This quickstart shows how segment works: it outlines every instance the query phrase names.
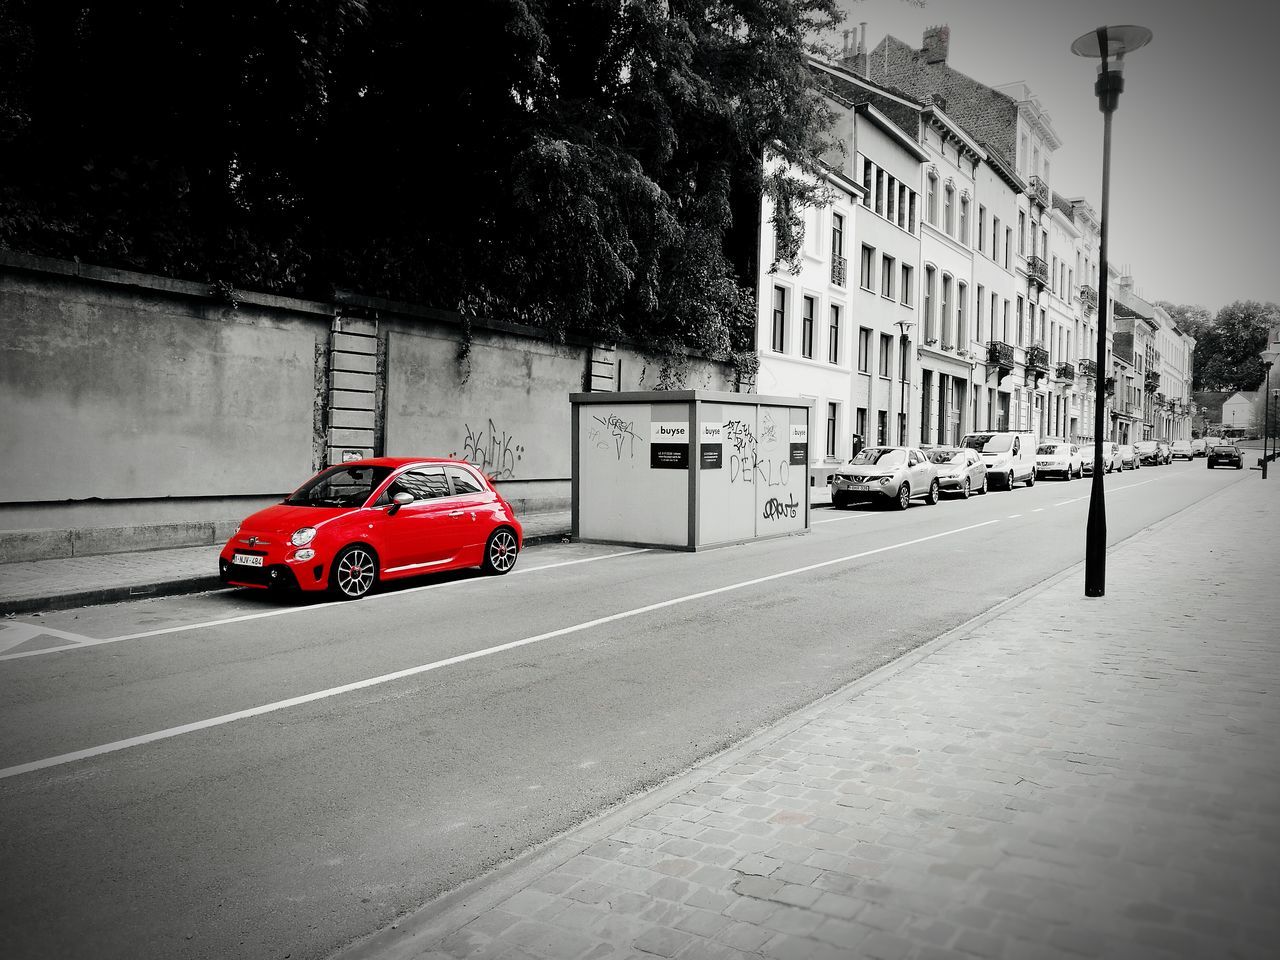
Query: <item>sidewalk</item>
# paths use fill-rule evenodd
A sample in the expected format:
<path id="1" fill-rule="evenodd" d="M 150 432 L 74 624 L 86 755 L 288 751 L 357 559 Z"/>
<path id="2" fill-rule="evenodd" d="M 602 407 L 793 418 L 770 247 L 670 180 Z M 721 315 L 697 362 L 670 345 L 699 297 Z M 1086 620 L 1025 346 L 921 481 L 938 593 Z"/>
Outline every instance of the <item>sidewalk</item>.
<path id="1" fill-rule="evenodd" d="M 221 544 L 215 545 L 0 564 L 0 613 L 19 613 L 117 601 L 143 596 L 157 596 L 215 589 L 221 586 L 217 571 Z M 555 511 L 520 515 L 526 545 L 558 539 L 570 533 L 571 511 Z"/>
<path id="2" fill-rule="evenodd" d="M 840 958 L 1062 958 L 1273 957 L 1280 937 L 1280 697 L 1280 598 L 1280 484 L 1237 483 L 1110 551 L 1105 598 L 1086 601 L 1078 565 L 679 777 L 465 886 L 343 953 L 345 960 L 423 958 Z"/>

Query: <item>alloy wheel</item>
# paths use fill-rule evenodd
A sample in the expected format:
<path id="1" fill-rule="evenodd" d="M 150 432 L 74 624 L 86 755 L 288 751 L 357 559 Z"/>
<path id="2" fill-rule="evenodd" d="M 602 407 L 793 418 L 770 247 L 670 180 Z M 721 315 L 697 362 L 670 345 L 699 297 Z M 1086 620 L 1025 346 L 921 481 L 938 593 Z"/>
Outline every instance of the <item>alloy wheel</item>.
<path id="1" fill-rule="evenodd" d="M 897 505 L 900 510 L 906 510 L 910 502 L 910 493 L 908 485 L 905 482 L 899 486 L 897 501 Z"/>
<path id="2" fill-rule="evenodd" d="M 486 547 L 485 566 L 488 571 L 495 574 L 504 574 L 514 567 L 518 553 L 518 547 L 514 533 L 509 529 L 504 527 L 494 532 L 491 536 Z"/>
<path id="3" fill-rule="evenodd" d="M 344 551 L 335 562 L 334 573 L 339 593 L 346 598 L 357 599 L 365 595 L 372 587 L 376 573 L 376 563 L 370 553 L 362 548 L 356 547 Z"/>
<path id="4" fill-rule="evenodd" d="M 971 481 L 967 476 L 963 482 L 961 494 L 962 499 L 968 499 L 971 494 Z"/>

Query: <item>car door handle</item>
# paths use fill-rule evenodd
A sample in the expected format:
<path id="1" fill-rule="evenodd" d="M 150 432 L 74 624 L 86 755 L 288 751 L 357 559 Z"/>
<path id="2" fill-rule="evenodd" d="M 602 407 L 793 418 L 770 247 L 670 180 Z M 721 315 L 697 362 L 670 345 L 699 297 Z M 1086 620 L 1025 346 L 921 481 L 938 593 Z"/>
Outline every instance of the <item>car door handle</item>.
<path id="1" fill-rule="evenodd" d="M 466 512 L 463 510 L 457 510 L 449 512 L 448 516 L 455 517 L 461 516 Z"/>

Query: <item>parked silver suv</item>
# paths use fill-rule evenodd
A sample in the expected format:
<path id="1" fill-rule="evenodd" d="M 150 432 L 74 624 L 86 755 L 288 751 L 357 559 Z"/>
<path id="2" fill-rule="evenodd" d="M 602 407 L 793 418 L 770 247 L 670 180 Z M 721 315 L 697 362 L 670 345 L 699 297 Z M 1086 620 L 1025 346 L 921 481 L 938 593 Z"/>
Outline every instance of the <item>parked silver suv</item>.
<path id="1" fill-rule="evenodd" d="M 903 510 L 908 507 L 911 499 L 919 498 L 931 505 L 938 503 L 940 490 L 937 467 L 918 447 L 866 447 L 836 472 L 832 484 L 832 504 L 838 508 L 854 502 L 875 502 L 890 503 Z"/>

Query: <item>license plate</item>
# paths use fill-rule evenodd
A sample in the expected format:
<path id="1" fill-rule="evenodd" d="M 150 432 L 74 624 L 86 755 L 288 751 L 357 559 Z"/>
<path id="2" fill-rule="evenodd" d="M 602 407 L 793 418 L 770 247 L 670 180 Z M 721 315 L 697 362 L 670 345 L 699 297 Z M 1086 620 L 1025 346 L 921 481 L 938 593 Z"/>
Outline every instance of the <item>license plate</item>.
<path id="1" fill-rule="evenodd" d="M 873 489 L 871 485 L 867 484 L 853 484 L 851 487 L 852 490 L 857 491 L 861 491 L 865 492 Z"/>
<path id="2" fill-rule="evenodd" d="M 260 556 L 246 554 L 234 553 L 232 562 L 236 564 L 255 567 L 262 567 L 264 558 Z"/>

